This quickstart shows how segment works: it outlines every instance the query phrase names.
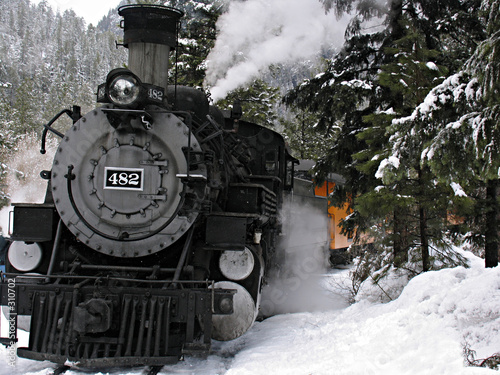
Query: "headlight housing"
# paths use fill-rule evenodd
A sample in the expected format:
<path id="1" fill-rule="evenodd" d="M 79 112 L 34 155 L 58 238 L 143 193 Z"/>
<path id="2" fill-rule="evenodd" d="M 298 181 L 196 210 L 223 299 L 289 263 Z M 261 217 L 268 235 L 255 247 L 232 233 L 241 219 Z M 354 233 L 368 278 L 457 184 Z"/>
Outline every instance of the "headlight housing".
<path id="1" fill-rule="evenodd" d="M 97 102 L 102 103 L 111 103 L 118 107 L 127 108 L 136 108 L 143 107 L 148 104 L 153 104 L 162 105 L 165 95 L 165 89 L 154 85 L 144 83 L 133 73 L 129 70 L 124 68 L 119 68 L 111 71 L 107 77 L 106 83 L 99 85 L 97 95 Z"/>

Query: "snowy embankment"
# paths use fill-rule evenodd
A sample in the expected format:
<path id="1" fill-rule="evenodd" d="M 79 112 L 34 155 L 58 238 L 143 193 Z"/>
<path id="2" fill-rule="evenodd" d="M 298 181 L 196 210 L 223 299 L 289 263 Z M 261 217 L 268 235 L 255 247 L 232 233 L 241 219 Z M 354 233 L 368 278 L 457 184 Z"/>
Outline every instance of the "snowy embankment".
<path id="1" fill-rule="evenodd" d="M 469 256 L 472 268 L 466 269 L 462 267 L 427 273 L 412 279 L 398 299 L 386 304 L 374 304 L 364 301 L 359 302 L 340 312 L 305 313 L 278 316 L 258 324 L 245 338 L 244 348 L 236 355 L 227 374 L 412 374 L 465 374 L 498 373 L 492 370 L 464 367 L 463 349 L 467 345 L 477 352 L 477 358 L 488 357 L 500 350 L 500 269 L 484 269 L 483 260 Z"/>
<path id="2" fill-rule="evenodd" d="M 364 300 L 344 309 L 318 312 L 308 312 L 278 315 L 258 323 L 245 335 L 234 341 L 214 344 L 214 353 L 205 360 L 197 358 L 188 358 L 179 364 L 165 367 L 161 374 L 179 373 L 204 375 L 215 374 L 237 375 L 250 374 L 329 374 L 398 374 L 454 375 L 469 374 L 499 374 L 494 370 L 465 366 L 463 352 L 465 347 L 475 350 L 477 358 L 484 358 L 500 352 L 500 267 L 485 270 L 483 261 L 468 253 L 463 254 L 469 258 L 470 268 L 461 267 L 425 273 L 411 280 L 397 300 L 384 304 L 375 303 Z M 48 364 L 18 359 L 15 369 L 6 365 L 6 350 L 1 348 L 0 374 L 49 374 Z M 345 272 L 330 276 L 330 289 L 337 289 L 339 277 L 347 277 Z M 110 374 L 141 374 L 140 370 L 121 370 L 109 371 Z M 71 370 L 66 374 L 77 374 L 77 370 Z"/>

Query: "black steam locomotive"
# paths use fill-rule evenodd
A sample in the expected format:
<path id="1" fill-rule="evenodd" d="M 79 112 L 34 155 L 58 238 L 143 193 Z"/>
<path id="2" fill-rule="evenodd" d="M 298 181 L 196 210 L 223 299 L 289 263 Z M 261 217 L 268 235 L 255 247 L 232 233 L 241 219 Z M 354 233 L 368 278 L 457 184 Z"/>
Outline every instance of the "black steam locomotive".
<path id="1" fill-rule="evenodd" d="M 127 365 L 161 365 L 175 361 L 185 353 L 208 352 L 212 340 L 231 340 L 241 335 L 253 324 L 258 312 L 261 287 L 267 271 L 276 260 L 281 225 L 280 214 L 284 193 L 292 188 L 294 159 L 287 152 L 283 138 L 275 132 L 255 124 L 243 121 L 237 104 L 229 116 L 211 105 L 203 92 L 192 88 L 168 86 L 169 52 L 177 45 L 176 37 L 182 12 L 169 7 L 149 5 L 130 5 L 119 8 L 124 30 L 124 45 L 129 51 L 128 69 L 115 69 L 108 74 L 106 82 L 98 87 L 97 101 L 102 104 L 82 117 L 78 107 L 61 112 L 45 127 L 42 142 L 42 154 L 48 132 L 62 137 L 50 171 L 42 171 L 41 177 L 49 181 L 44 204 L 14 204 L 10 246 L 0 284 L 3 305 L 9 310 L 12 334 L 16 324 L 30 330 L 29 345 L 16 351 L 22 357 L 59 363 L 75 362 L 84 367 Z M 74 124 L 64 135 L 54 129 L 52 123 L 63 114 L 71 115 Z M 1 340 L 7 344 L 14 336 Z"/>

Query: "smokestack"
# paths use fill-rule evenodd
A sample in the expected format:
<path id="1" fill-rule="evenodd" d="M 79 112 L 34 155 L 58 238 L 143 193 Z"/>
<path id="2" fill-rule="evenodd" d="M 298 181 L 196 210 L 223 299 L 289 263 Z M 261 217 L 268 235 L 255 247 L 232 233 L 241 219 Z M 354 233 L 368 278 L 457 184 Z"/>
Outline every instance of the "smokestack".
<path id="1" fill-rule="evenodd" d="M 127 5 L 119 8 L 118 13 L 124 18 L 121 22 L 121 26 L 124 30 L 124 46 L 129 49 L 129 53 L 128 68 L 142 80 L 142 82 L 151 84 L 162 87 L 166 89 L 168 85 L 169 54 L 171 50 L 175 48 L 177 43 L 177 33 L 180 19 L 184 14 L 182 11 L 169 7 L 157 5 Z"/>

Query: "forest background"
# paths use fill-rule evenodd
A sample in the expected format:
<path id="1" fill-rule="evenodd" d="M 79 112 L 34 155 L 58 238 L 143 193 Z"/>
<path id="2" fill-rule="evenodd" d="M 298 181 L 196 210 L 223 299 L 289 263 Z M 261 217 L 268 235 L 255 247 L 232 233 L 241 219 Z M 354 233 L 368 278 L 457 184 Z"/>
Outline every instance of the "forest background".
<path id="1" fill-rule="evenodd" d="M 358 253 L 359 281 L 371 277 L 375 281 L 392 272 L 402 269 L 408 278 L 425 271 L 463 263 L 463 259 L 451 249 L 454 242 L 466 242 L 475 253 L 484 256 L 487 268 L 498 265 L 498 195 L 500 167 L 500 83 L 500 0 L 318 0 L 326 13 L 348 20 L 343 42 L 333 41 L 322 46 L 313 57 L 274 62 L 262 68 L 239 87 L 217 98 L 217 105 L 228 110 L 236 98 L 242 101 L 245 119 L 281 131 L 297 158 L 317 160 L 313 178 L 321 184 L 332 172 L 342 175 L 346 184 L 337 185 L 330 198 L 334 205 L 349 207 L 351 213 L 342 223 L 344 233 L 354 235 L 358 244 L 374 242 L 369 251 Z M 88 24 L 72 10 L 57 14 L 44 0 L 35 6 L 27 0 L 0 0 L 0 196 L 4 206 L 9 200 L 6 183 L 8 174 L 23 179 L 23 172 L 10 165 L 9 159 L 27 140 L 40 135 L 44 124 L 63 109 L 79 104 L 83 114 L 95 106 L 95 90 L 110 70 L 126 64 L 127 51 L 115 45 L 122 37 L 117 10 L 113 10 L 96 25 Z M 178 84 L 194 86 L 210 94 L 216 83 L 206 78 L 219 30 L 217 21 L 239 6 L 257 1 L 189 0 L 152 1 L 140 2 L 172 6 L 185 11 L 177 57 L 172 63 Z M 237 49 L 231 57 L 236 63 L 252 59 Z M 287 31 L 278 24 L 264 32 L 279 36 Z M 68 120 L 57 125 L 62 131 L 72 123 Z"/>

